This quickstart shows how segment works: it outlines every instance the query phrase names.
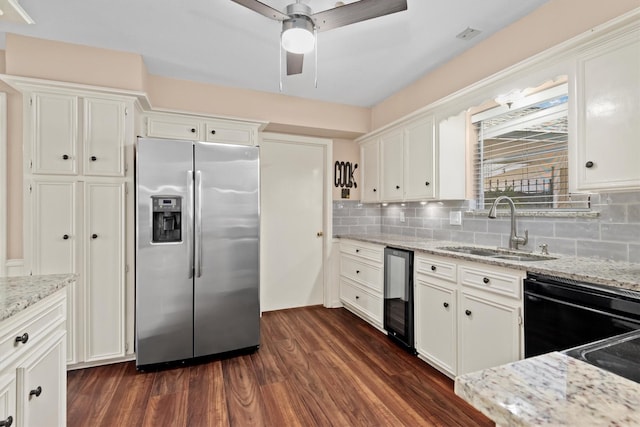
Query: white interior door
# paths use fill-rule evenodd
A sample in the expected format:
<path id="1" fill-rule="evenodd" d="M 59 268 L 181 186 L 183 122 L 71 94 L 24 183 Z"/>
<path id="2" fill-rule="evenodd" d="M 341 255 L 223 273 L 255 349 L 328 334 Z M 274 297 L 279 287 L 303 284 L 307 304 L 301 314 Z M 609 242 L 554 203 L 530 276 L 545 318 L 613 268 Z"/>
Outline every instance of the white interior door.
<path id="1" fill-rule="evenodd" d="M 324 233 L 324 214 L 327 201 L 325 188 L 327 156 L 330 151 L 328 140 L 280 135 L 265 135 L 261 147 L 261 311 L 266 311 L 319 304 L 323 304 L 324 271 L 323 250 L 324 236 L 317 233 Z"/>

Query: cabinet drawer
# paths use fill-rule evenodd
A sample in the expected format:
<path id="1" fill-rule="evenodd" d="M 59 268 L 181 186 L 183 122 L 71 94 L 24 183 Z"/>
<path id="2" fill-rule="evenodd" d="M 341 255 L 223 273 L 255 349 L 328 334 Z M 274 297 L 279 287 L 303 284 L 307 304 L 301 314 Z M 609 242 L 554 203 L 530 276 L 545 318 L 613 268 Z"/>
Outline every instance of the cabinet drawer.
<path id="1" fill-rule="evenodd" d="M 355 256 L 375 262 L 382 263 L 383 259 L 384 248 L 382 246 L 374 245 L 352 241 L 342 241 L 340 246 L 342 254 L 343 253 Z"/>
<path id="2" fill-rule="evenodd" d="M 515 274 L 511 274 L 505 271 L 481 268 L 483 269 L 465 266 L 460 268 L 460 280 L 462 285 L 478 289 L 519 299 L 521 298 L 522 280 L 522 276 Z"/>
<path id="3" fill-rule="evenodd" d="M 362 289 L 357 286 L 343 280 L 340 280 L 340 296 L 344 303 L 348 304 L 365 314 L 378 324 L 382 326 L 383 310 L 383 300 L 381 297 L 373 295 Z"/>
<path id="4" fill-rule="evenodd" d="M 190 120 L 182 118 L 161 118 L 148 117 L 148 125 L 147 134 L 152 137 L 171 138 L 193 140 L 199 140 L 200 138 L 199 122 L 194 120 Z"/>
<path id="5" fill-rule="evenodd" d="M 456 264 L 447 262 L 437 258 L 418 256 L 415 263 L 416 273 L 438 278 L 453 282 L 456 282 Z"/>
<path id="6" fill-rule="evenodd" d="M 359 261 L 356 259 L 343 255 L 340 259 L 340 273 L 341 275 L 364 285 L 377 292 L 383 293 L 383 273 L 382 268 L 373 266 Z"/>
<path id="7" fill-rule="evenodd" d="M 254 136 L 254 130 L 246 126 L 228 123 L 205 123 L 206 134 L 205 138 L 207 142 L 215 142 L 246 145 L 255 145 Z"/>
<path id="8" fill-rule="evenodd" d="M 6 333 L 0 334 L 0 353 L 3 358 L 2 362 L 9 362 L 13 357 L 30 349 L 38 344 L 45 335 L 65 321 L 66 313 L 63 296 L 61 292 L 59 296 L 54 297 L 54 301 L 43 308 L 35 305 L 23 311 L 14 318 L 10 318 Z M 26 337 L 26 342 L 16 341 L 19 336 L 21 340 Z"/>

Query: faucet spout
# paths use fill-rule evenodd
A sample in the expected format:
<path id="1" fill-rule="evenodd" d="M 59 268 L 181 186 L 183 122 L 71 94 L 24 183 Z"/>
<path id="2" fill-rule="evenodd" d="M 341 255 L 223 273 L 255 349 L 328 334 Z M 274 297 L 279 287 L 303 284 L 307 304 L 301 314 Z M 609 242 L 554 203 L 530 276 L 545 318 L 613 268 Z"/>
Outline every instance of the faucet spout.
<path id="1" fill-rule="evenodd" d="M 509 204 L 511 217 L 511 226 L 509 244 L 509 249 L 518 250 L 518 245 L 526 245 L 528 241 L 528 230 L 525 230 L 525 236 L 521 237 L 517 236 L 516 219 L 516 209 L 515 205 L 513 201 L 510 197 L 506 196 L 500 196 L 496 198 L 491 207 L 488 214 L 488 217 L 494 219 L 496 218 L 496 214 L 497 206 L 500 202 L 505 201 Z"/>

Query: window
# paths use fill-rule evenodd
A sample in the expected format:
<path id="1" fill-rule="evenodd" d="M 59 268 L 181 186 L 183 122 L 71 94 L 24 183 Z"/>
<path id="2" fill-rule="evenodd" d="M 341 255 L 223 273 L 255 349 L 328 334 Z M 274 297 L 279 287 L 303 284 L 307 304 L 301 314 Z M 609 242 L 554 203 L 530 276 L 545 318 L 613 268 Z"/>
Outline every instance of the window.
<path id="1" fill-rule="evenodd" d="M 589 208 L 589 195 L 569 193 L 568 182 L 568 106 L 567 83 L 528 96 L 510 101 L 504 101 L 506 105 L 495 107 L 472 116 L 472 120 L 477 136 L 474 163 L 474 185 L 478 209 L 488 209 L 497 197 L 503 195 L 511 197 L 518 208 L 524 210 L 576 210 Z"/>

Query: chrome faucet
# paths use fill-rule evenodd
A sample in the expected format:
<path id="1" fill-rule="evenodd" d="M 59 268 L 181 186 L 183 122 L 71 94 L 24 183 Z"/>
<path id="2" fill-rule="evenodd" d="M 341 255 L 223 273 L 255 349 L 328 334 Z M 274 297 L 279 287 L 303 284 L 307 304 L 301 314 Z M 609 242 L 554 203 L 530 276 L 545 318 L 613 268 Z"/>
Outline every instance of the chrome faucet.
<path id="1" fill-rule="evenodd" d="M 509 249 L 518 250 L 518 245 L 526 245 L 528 241 L 528 230 L 525 230 L 525 236 L 521 237 L 517 236 L 516 225 L 516 210 L 515 205 L 513 201 L 510 197 L 506 196 L 500 196 L 495 199 L 488 213 L 488 217 L 494 219 L 496 218 L 496 208 L 499 203 L 504 200 L 508 203 L 510 207 L 511 217 L 511 227 L 509 245 Z"/>

